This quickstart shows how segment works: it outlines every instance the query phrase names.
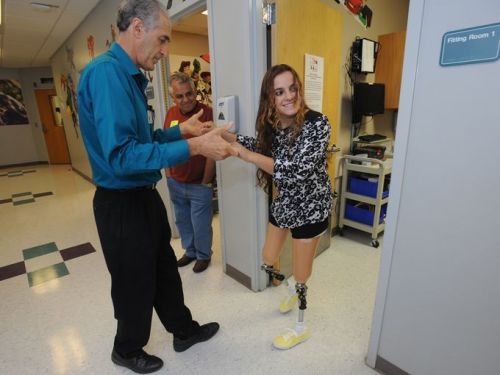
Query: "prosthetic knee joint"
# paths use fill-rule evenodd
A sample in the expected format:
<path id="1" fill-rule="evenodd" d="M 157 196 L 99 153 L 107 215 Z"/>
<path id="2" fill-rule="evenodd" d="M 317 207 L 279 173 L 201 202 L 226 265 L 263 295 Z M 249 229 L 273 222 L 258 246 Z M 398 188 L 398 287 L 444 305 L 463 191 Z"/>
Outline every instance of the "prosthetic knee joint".
<path id="1" fill-rule="evenodd" d="M 285 277 L 284 275 L 280 273 L 276 270 L 274 268 L 272 265 L 262 264 L 261 269 L 265 271 L 268 274 L 270 282 L 271 282 L 273 278 L 279 280 L 279 281 L 283 281 Z"/>

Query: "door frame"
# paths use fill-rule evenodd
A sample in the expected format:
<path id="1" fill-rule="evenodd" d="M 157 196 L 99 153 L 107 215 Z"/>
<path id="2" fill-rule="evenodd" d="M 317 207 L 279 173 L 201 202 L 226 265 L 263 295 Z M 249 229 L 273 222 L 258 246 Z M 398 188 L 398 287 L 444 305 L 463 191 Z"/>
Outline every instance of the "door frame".
<path id="1" fill-rule="evenodd" d="M 366 360 L 368 366 L 375 368 L 379 350 L 381 333 L 388 289 L 392 261 L 398 224 L 399 210 L 403 182 L 408 149 L 411 115 L 418 63 L 418 57 L 422 28 L 422 20 L 424 16 L 424 6 L 425 0 L 409 0 L 408 19 L 400 97 L 400 101 L 398 117 L 398 128 L 395 141 L 397 145 L 394 154 L 391 178 L 391 203 L 388 207 L 387 216 L 391 219 L 387 222 L 384 232 L 384 243 L 381 255 L 380 268 L 369 343 Z"/>

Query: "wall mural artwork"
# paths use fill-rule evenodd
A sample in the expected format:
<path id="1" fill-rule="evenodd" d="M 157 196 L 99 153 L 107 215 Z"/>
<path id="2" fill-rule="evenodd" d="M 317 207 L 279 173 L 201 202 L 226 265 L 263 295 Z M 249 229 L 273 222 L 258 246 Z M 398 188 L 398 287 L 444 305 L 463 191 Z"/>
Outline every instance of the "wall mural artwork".
<path id="1" fill-rule="evenodd" d="M 93 35 L 88 35 L 87 40 L 87 44 L 88 54 L 90 58 L 91 62 L 93 60 L 95 56 L 94 49 L 94 45 L 95 39 Z"/>
<path id="2" fill-rule="evenodd" d="M 106 48 L 108 49 L 111 47 L 112 43 L 116 41 L 116 37 L 117 33 L 116 27 L 112 24 L 111 23 L 110 28 L 111 42 L 108 38 L 106 41 Z"/>
<path id="3" fill-rule="evenodd" d="M 65 46 L 66 55 L 68 64 L 69 64 L 71 69 L 74 71 L 76 71 L 76 67 L 74 61 L 74 49 L 67 46 Z"/>
<path id="4" fill-rule="evenodd" d="M 170 72 L 179 71 L 188 74 L 193 80 L 195 84 L 197 92 L 197 100 L 211 107 L 212 103 L 211 77 L 210 70 L 210 65 L 209 63 L 210 59 L 208 53 L 205 54 L 199 56 L 201 57 L 199 58 L 191 56 L 169 55 L 169 64 L 172 71 Z"/>
<path id="5" fill-rule="evenodd" d="M 77 104 L 75 86 L 73 79 L 70 73 L 66 75 L 62 74 L 60 78 L 60 86 L 62 91 L 66 96 L 65 104 L 66 106 L 66 110 L 67 114 L 71 116 L 73 123 L 75 131 L 76 137 L 79 138 L 78 129 L 78 121 L 77 110 L 78 112 Z"/>
<path id="6" fill-rule="evenodd" d="M 5 125 L 24 125 L 29 124 L 26 108 L 24 104 L 21 86 L 20 82 L 17 80 L 0 80 L 0 126 Z"/>

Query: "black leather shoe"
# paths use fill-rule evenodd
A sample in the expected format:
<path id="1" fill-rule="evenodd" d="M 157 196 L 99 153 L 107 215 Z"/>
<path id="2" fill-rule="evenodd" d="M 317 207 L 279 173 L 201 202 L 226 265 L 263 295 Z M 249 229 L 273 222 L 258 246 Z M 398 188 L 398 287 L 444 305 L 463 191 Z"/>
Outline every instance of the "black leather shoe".
<path id="1" fill-rule="evenodd" d="M 183 255 L 177 262 L 178 267 L 183 267 L 189 264 L 193 261 L 197 259 L 196 258 L 187 256 L 188 255 Z"/>
<path id="2" fill-rule="evenodd" d="M 175 352 L 182 352 L 190 348 L 192 345 L 209 340 L 211 338 L 216 334 L 219 329 L 219 324 L 215 322 L 211 322 L 200 326 L 195 334 L 185 339 L 181 339 L 174 336 L 173 344 Z"/>
<path id="3" fill-rule="evenodd" d="M 197 260 L 193 268 L 194 273 L 198 273 L 202 272 L 207 269 L 211 260 L 209 259 L 205 259 L 207 260 Z"/>
<path id="4" fill-rule="evenodd" d="M 122 356 L 114 350 L 113 351 L 111 357 L 113 363 L 127 368 L 137 373 L 145 374 L 154 372 L 160 369 L 163 365 L 163 361 L 159 358 L 155 356 L 147 354 L 147 353 L 141 350 L 141 352 L 135 356 L 128 358 Z"/>

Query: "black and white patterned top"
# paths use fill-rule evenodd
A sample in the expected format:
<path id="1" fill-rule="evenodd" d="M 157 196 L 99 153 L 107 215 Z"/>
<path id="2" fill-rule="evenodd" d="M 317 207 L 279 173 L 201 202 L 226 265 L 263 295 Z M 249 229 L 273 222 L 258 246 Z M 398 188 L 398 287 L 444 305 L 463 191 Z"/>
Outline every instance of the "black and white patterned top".
<path id="1" fill-rule="evenodd" d="M 271 211 L 277 223 L 283 228 L 294 228 L 308 224 L 318 223 L 327 219 L 330 213 L 333 199 L 329 177 L 327 173 L 326 159 L 331 129 L 327 116 L 311 110 L 306 113 L 302 129 L 294 144 L 290 148 L 291 138 L 291 129 L 277 130 L 274 135 L 272 143 L 272 157 L 274 161 L 274 169 L 272 179 L 277 189 L 277 195 L 272 202 Z M 256 151 L 256 139 L 253 137 L 238 135 L 236 140 L 246 148 L 252 151 Z"/>

